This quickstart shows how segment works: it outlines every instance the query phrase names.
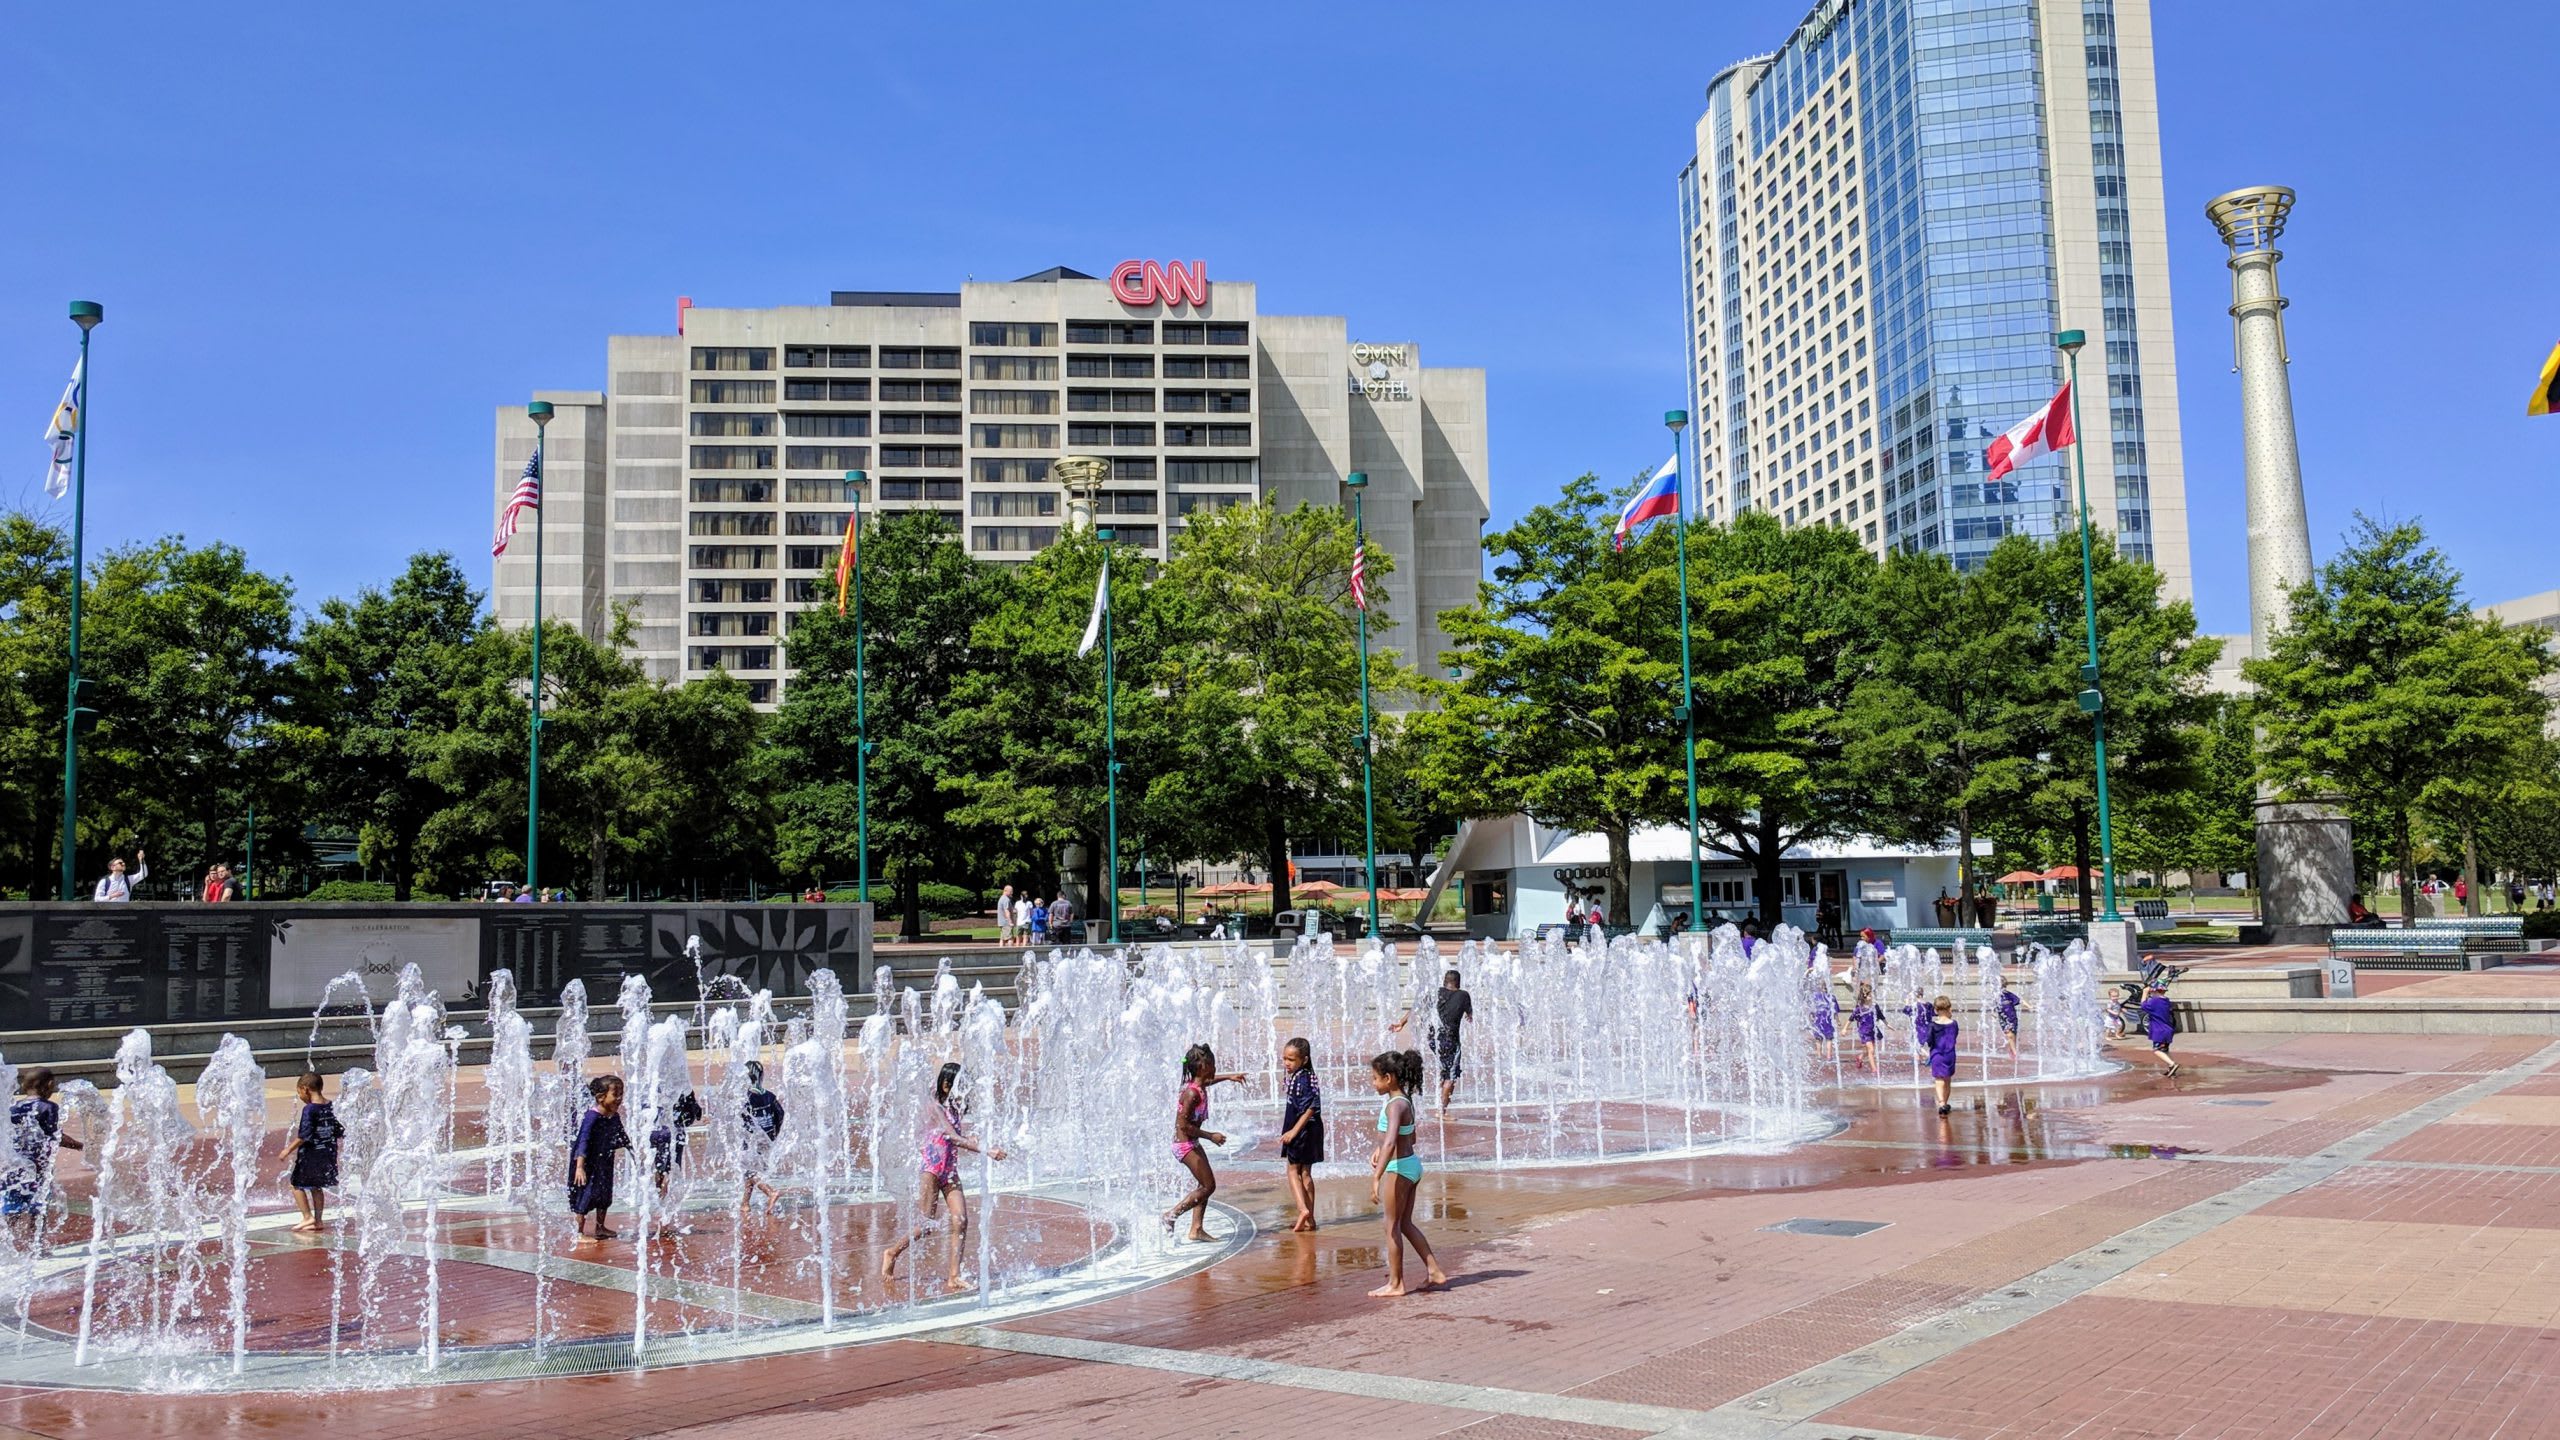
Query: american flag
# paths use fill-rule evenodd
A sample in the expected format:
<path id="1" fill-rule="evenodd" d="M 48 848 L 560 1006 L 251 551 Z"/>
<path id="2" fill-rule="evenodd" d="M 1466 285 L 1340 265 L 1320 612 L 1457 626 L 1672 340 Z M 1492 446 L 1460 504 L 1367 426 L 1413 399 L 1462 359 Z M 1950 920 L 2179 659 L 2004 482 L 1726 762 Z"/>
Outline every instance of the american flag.
<path id="1" fill-rule="evenodd" d="M 539 510 L 541 505 L 541 449 L 537 443 L 498 521 L 492 550 L 493 556 L 502 556 L 510 540 L 517 530 L 521 513 L 527 509 Z"/>
<path id="2" fill-rule="evenodd" d="M 1350 596 L 1355 608 L 1365 611 L 1369 608 L 1365 572 L 1365 536 L 1356 542 L 1350 570 Z"/>

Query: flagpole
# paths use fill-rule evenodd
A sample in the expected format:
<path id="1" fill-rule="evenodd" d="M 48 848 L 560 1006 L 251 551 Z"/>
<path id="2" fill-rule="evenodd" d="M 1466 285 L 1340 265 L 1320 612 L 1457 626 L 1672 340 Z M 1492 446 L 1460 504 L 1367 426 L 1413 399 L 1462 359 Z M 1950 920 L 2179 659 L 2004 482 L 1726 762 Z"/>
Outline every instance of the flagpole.
<path id="1" fill-rule="evenodd" d="M 1365 593 L 1355 598 L 1359 630 L 1359 673 L 1361 704 L 1361 744 L 1363 775 L 1364 825 L 1367 862 L 1366 877 L 1368 892 L 1368 934 L 1373 938 L 1379 935 L 1377 848 L 1374 808 L 1372 706 L 1369 679 L 1369 645 L 1368 608 Z M 1343 483 L 1352 491 L 1355 510 L 1355 554 L 1365 562 L 1365 527 L 1364 498 L 1368 477 L 1365 471 L 1348 472 Z"/>
<path id="2" fill-rule="evenodd" d="M 1690 627 L 1690 597 L 1687 561 L 1686 512 L 1689 487 L 1695 477 L 1684 472 L 1677 477 L 1675 516 L 1682 672 L 1681 700 L 1676 712 L 1684 726 L 1691 886 L 1689 911 L 1691 931 L 1703 931 L 1702 861 L 1698 797 L 1696 723 Z M 1690 418 L 1684 409 L 1665 412 L 1664 422 L 1674 435 L 1674 465 L 1678 464 L 1680 434 Z"/>
<path id="3" fill-rule="evenodd" d="M 1116 759 L 1116 734 L 1113 619 L 1110 582 L 1110 551 L 1114 531 L 1105 527 L 1095 532 L 1106 547 L 1101 580 L 1103 603 L 1103 684 L 1106 730 L 1107 849 L 1102 879 L 1106 888 L 1109 944 L 1119 944 L 1119 895 L 1116 871 L 1117 849 L 1117 819 L 1116 784 L 1119 765 Z"/>
<path id="4" fill-rule="evenodd" d="M 865 638 L 862 589 L 862 568 L 857 547 L 851 576 L 852 602 L 855 644 L 857 812 L 857 871 L 859 903 L 869 905 L 869 887 L 867 813 L 867 718 L 865 688 Z M 847 544 L 857 546 L 865 472 L 858 470 L 847 471 L 844 482 L 852 503 Z"/>
<path id="5" fill-rule="evenodd" d="M 2083 688 L 2077 698 L 2081 709 L 2092 716 L 2098 821 L 2104 905 L 2101 921 L 2120 922 L 2112 844 L 2103 698 L 2098 686 L 2100 653 L 2094 590 L 2093 531 L 2086 486 L 2085 444 L 2080 432 L 2077 356 L 2085 341 L 2084 332 L 2076 329 L 2059 332 L 2054 341 L 2068 356 L 2069 365 L 2074 457 L 2079 498 L 2085 624 L 2088 661 L 2082 672 Z"/>
<path id="6" fill-rule="evenodd" d="M 85 500 L 85 465 L 90 406 L 88 392 L 92 331 L 103 320 L 103 307 L 96 302 L 74 301 L 69 304 L 69 318 L 82 330 L 74 422 L 72 546 L 68 624 L 68 670 L 65 713 L 60 898 L 68 901 L 76 898 L 77 737 L 82 709 L 81 654 Z"/>
<path id="7" fill-rule="evenodd" d="M 527 407 L 527 415 L 536 427 L 535 472 L 537 486 L 535 561 L 530 706 L 526 871 L 525 887 L 539 899 L 538 877 L 540 742 L 542 723 L 543 535 L 548 505 L 546 464 L 542 454 L 553 407 L 549 402 L 533 401 Z"/>

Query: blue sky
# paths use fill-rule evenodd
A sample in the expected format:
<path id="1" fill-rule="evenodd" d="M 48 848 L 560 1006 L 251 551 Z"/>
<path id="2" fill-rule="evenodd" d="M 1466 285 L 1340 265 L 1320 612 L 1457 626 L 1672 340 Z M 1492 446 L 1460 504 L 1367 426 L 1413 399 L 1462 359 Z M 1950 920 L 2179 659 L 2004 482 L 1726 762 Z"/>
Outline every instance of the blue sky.
<path id="1" fill-rule="evenodd" d="M 388 578 L 413 549 L 450 547 L 486 578 L 493 408 L 541 388 L 600 388 L 606 334 L 669 329 L 679 293 L 709 306 L 820 303 L 831 288 L 930 288 L 1140 255 L 1205 259 L 1212 277 L 1257 280 L 1266 311 L 1347 314 L 1361 337 L 1418 341 L 1426 362 L 1488 369 L 1496 525 L 1587 468 L 1616 479 L 1660 457 L 1659 412 L 1680 402 L 1680 299 L 1673 185 L 1707 80 L 1726 61 L 1779 43 L 1805 9 L 1791 0 L 1656 5 L 682 7 L 637 1 L 604 8 L 100 5 L 18 9 L 0 69 L 0 144 L 10 160 L 0 244 L 0 418 L 16 413 L 21 443 L 0 449 L 0 503 L 41 499 L 39 430 L 72 359 L 67 299 L 100 300 L 90 524 L 93 546 L 171 532 L 230 540 L 295 581 L 305 603 Z M 2245 557 L 2225 272 L 2201 205 L 2229 187 L 2273 181 L 2300 191 L 2284 267 L 2314 545 L 2325 555 L 2355 509 L 2425 520 L 2484 600 L 2554 588 L 2549 495 L 2560 474 L 2560 421 L 2522 415 L 2535 370 L 2560 333 L 2560 185 L 2551 179 L 2560 15 L 2545 7 L 2156 2 L 2174 295 L 2199 614 L 2209 630 L 2245 629 Z"/>

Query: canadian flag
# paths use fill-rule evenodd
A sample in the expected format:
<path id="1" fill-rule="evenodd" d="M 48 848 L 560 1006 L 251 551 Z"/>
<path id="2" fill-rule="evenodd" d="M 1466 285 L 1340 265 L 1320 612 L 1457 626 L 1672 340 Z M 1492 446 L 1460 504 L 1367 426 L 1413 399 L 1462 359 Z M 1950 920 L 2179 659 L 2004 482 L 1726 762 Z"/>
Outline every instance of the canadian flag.
<path id="1" fill-rule="evenodd" d="M 1987 478 L 1996 480 L 2023 464 L 2074 444 L 2076 437 L 2072 421 L 2072 399 L 2070 386 L 2067 381 L 2046 406 L 2017 423 L 1986 449 Z"/>

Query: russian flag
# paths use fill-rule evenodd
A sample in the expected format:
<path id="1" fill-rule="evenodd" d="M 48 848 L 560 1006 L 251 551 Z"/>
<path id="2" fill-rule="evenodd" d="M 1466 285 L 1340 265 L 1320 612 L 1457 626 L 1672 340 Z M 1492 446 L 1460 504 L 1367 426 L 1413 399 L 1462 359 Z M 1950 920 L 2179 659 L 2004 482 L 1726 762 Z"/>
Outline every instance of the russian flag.
<path id="1" fill-rule="evenodd" d="M 1678 459 L 1676 451 L 1630 500 L 1622 511 L 1613 533 L 1613 548 L 1622 550 L 1637 528 L 1651 521 L 1678 514 L 1681 508 L 1679 488 Z"/>

